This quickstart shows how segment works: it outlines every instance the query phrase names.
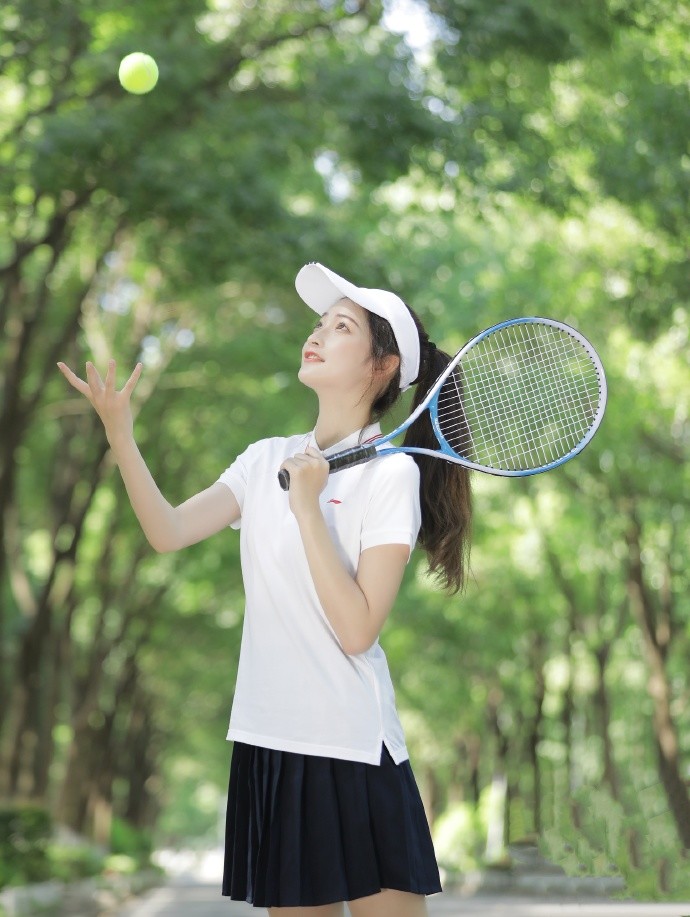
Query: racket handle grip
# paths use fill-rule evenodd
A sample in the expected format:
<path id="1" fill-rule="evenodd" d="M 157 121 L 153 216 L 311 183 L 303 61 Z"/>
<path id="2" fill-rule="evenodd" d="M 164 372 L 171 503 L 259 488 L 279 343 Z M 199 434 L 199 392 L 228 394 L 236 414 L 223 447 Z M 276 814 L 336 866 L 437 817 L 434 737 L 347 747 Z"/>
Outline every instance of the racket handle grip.
<path id="1" fill-rule="evenodd" d="M 377 453 L 375 446 L 357 446 L 336 454 L 328 458 L 329 468 L 329 473 L 336 472 L 345 468 L 364 463 L 375 457 Z M 284 491 L 288 491 L 290 486 L 290 476 L 287 470 L 281 469 L 278 474 L 278 479 L 281 487 Z"/>
<path id="2" fill-rule="evenodd" d="M 328 458 L 331 473 L 350 467 L 367 462 L 378 454 L 375 445 L 368 446 L 356 446 L 338 453 Z"/>

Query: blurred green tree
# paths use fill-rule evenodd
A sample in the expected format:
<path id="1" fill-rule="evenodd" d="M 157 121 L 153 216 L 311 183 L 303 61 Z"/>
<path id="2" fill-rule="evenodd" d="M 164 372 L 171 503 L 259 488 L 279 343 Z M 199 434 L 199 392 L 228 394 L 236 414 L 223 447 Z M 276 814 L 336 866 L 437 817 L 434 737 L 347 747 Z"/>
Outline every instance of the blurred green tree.
<path id="1" fill-rule="evenodd" d="M 224 734 L 241 634 L 242 600 L 236 539 L 220 537 L 176 555 L 157 556 L 145 545 L 93 414 L 67 390 L 53 363 L 117 358 L 121 377 L 137 358 L 147 366 L 137 391 L 137 438 L 163 492 L 174 503 L 207 486 L 250 440 L 310 428 L 313 405 L 293 376 L 309 318 L 290 292 L 295 269 L 306 260 L 321 260 L 361 282 L 398 289 L 422 314 L 434 339 L 452 351 L 483 325 L 518 314 L 548 314 L 580 326 L 602 352 L 611 387 L 606 421 L 595 441 L 577 461 L 531 482 L 477 479 L 473 581 L 464 597 L 440 596 L 416 556 L 383 637 L 431 821 L 474 809 L 463 866 L 481 861 L 488 786 L 506 778 L 505 842 L 535 836 L 571 871 L 619 869 L 634 894 L 683 895 L 683 854 L 688 848 L 688 578 L 689 318 L 687 285 L 688 205 L 687 3 L 622 4 L 428 0 L 431 41 L 411 47 L 386 28 L 380 3 L 263 3 L 146 1 L 125 9 L 103 2 L 62 4 L 9 0 L 0 11 L 0 352 L 3 369 L 0 416 L 0 793 L 46 800 L 60 819 L 100 839 L 107 838 L 111 813 L 175 837 L 190 807 L 215 839 L 217 811 L 208 783 L 224 788 L 228 760 Z M 155 54 L 162 74 L 155 92 L 139 98 L 126 95 L 115 80 L 119 58 L 135 48 Z M 610 813 L 608 835 L 587 809 Z"/>

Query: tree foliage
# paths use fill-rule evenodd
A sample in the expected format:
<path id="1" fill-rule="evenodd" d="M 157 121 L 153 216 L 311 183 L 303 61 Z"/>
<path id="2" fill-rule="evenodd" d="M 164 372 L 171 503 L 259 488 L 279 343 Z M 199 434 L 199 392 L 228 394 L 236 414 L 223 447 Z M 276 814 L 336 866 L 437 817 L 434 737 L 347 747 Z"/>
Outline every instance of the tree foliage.
<path id="1" fill-rule="evenodd" d="M 429 578 L 422 555 L 416 555 L 383 636 L 418 776 L 432 823 L 475 810 L 473 842 L 454 863 L 479 861 L 487 791 L 497 774 L 508 777 L 505 841 L 531 835 L 571 870 L 622 871 L 631 890 L 654 896 L 685 895 L 677 855 L 690 849 L 687 651 L 690 638 L 687 573 L 690 422 L 689 321 L 685 263 L 688 244 L 687 4 L 502 2 L 428 0 L 430 40 L 424 47 L 391 31 L 381 6 L 366 2 L 211 2 L 69 3 L 11 0 L 0 11 L 0 351 L 3 369 L 0 414 L 0 780 L 2 796 L 44 802 L 59 821 L 107 840 L 111 816 L 164 838 L 214 831 L 227 773 L 226 726 L 238 656 L 243 607 L 237 538 L 229 532 L 175 555 L 154 555 L 138 529 L 97 419 L 66 387 L 54 364 L 118 359 L 121 377 L 138 358 L 146 365 L 137 393 L 137 440 L 162 491 L 173 504 L 208 486 L 252 439 L 310 429 L 315 405 L 295 380 L 299 350 L 310 320 L 291 288 L 295 272 L 305 261 L 320 260 L 365 285 L 394 287 L 420 312 L 434 340 L 451 351 L 493 320 L 540 313 L 575 323 L 601 351 L 609 380 L 609 405 L 603 427 L 583 455 L 557 471 L 525 482 L 477 478 L 472 585 L 450 601 Z M 135 48 L 155 55 L 162 73 L 156 90 L 143 98 L 126 95 L 116 81 L 118 60 Z M 609 834 L 587 812 L 592 805 L 611 814 Z"/>

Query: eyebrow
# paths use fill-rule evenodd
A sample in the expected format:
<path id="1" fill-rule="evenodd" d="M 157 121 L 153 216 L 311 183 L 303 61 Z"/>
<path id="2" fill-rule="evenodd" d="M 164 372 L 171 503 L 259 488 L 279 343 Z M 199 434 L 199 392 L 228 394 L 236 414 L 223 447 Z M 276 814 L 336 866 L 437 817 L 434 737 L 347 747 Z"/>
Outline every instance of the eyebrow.
<path id="1" fill-rule="evenodd" d="M 360 327 L 358 322 L 350 315 L 345 313 L 336 313 L 335 317 L 339 317 L 347 319 L 351 321 L 358 327 Z M 318 321 L 322 319 L 324 315 L 322 315 L 316 320 Z"/>

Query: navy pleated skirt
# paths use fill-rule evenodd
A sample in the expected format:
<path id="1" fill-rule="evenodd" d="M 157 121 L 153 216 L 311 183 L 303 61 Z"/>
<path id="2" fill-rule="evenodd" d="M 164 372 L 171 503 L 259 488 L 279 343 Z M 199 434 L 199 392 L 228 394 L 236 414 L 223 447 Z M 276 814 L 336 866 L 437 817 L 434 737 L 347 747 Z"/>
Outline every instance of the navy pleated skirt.
<path id="1" fill-rule="evenodd" d="M 380 766 L 261 748 L 234 742 L 227 807 L 223 895 L 259 907 L 315 906 L 356 899 L 390 888 L 428 896 L 441 891 L 440 878 L 427 820 L 409 760 L 396 765 L 384 744 Z"/>

